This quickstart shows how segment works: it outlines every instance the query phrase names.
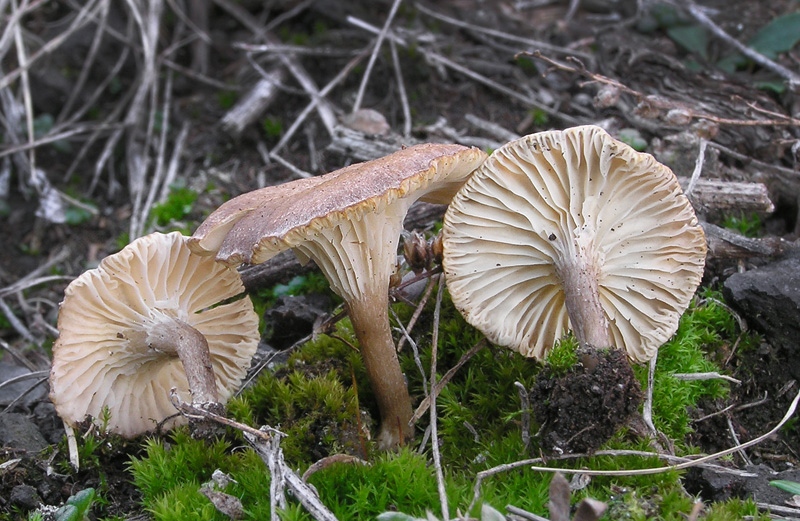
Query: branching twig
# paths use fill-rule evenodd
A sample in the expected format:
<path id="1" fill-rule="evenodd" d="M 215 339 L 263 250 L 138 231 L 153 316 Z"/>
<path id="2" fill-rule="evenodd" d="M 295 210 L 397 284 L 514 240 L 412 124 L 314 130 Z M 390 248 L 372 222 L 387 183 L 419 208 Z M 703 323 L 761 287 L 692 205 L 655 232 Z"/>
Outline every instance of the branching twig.
<path id="1" fill-rule="evenodd" d="M 318 521 L 338 521 L 334 514 L 324 505 L 314 490 L 297 475 L 285 462 L 279 445 L 281 437 L 286 437 L 283 433 L 275 429 L 268 427 L 257 429 L 184 402 L 180 399 L 174 387 L 169 395 L 174 406 L 184 415 L 191 419 L 210 420 L 235 429 L 242 431 L 245 437 L 269 468 L 272 476 L 271 493 L 272 519 L 280 519 L 277 510 L 286 506 L 286 500 L 283 496 L 283 485 L 287 486 L 295 497 L 308 511 L 312 518 Z"/>
<path id="2" fill-rule="evenodd" d="M 371 54 L 368 62 L 352 108 L 352 112 L 356 112 L 360 109 L 363 98 L 373 67 L 378 55 L 383 42 L 389 32 L 392 22 L 402 0 L 394 0 L 391 8 L 383 27 L 377 37 Z"/>
<path id="3" fill-rule="evenodd" d="M 435 389 L 438 395 L 444 387 L 452 378 L 458 370 L 478 352 L 489 344 L 485 337 L 474 345 L 469 351 L 465 353 L 453 367 L 447 371 L 440 381 L 437 382 Z M 430 398 L 428 395 L 420 404 L 417 408 L 409 423 L 414 425 L 427 410 L 430 405 Z"/>

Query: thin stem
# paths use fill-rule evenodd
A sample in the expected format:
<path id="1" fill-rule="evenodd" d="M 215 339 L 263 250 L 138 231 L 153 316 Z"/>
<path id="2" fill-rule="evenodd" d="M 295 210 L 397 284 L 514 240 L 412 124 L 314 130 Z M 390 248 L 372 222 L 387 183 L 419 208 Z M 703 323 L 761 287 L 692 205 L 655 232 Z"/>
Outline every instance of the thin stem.
<path id="1" fill-rule="evenodd" d="M 411 399 L 395 349 L 389 324 L 389 295 L 387 291 L 377 291 L 372 294 L 355 300 L 346 304 L 361 351 L 361 355 L 377 402 L 381 417 L 381 425 L 377 440 L 380 448 L 384 450 L 400 446 L 406 441 L 410 439 L 413 432 L 408 423 L 411 418 Z"/>
<path id="2" fill-rule="evenodd" d="M 380 448 L 384 450 L 400 446 L 412 437 L 413 431 L 408 425 L 412 415 L 411 400 L 399 362 L 390 330 L 388 316 L 388 291 L 383 290 L 354 300 L 346 304 L 361 351 L 362 358 L 377 401 L 381 419 L 381 426 L 377 440 Z"/>
<path id="3" fill-rule="evenodd" d="M 609 322 L 600 303 L 598 284 L 598 274 L 595 268 L 591 245 L 585 243 L 589 237 L 584 236 L 575 238 L 575 249 L 567 254 L 571 257 L 557 264 L 556 269 L 564 289 L 565 303 L 573 332 L 582 347 L 589 347 L 599 349 L 612 346 L 612 341 L 609 330 Z"/>
<path id="4" fill-rule="evenodd" d="M 192 397 L 192 405 L 219 403 L 215 376 L 211 360 L 208 344 L 203 334 L 187 323 L 178 319 L 171 319 L 161 322 L 148 331 L 147 342 L 150 347 L 164 353 L 178 356 L 184 368 Z"/>

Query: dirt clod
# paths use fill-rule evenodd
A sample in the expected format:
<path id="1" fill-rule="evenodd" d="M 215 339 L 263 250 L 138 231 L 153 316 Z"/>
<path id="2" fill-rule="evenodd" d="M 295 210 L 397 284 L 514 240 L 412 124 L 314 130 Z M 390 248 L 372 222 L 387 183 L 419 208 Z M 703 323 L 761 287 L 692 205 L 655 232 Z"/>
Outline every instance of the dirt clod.
<path id="1" fill-rule="evenodd" d="M 614 349 L 594 353 L 593 357 L 597 362 L 591 370 L 585 364 L 579 363 L 562 376 L 556 375 L 551 366 L 546 366 L 537 378 L 536 383 L 529 394 L 535 420 L 539 426 L 538 436 L 540 449 L 546 453 L 593 452 L 609 439 L 637 409 L 642 400 L 641 389 L 624 352 Z"/>

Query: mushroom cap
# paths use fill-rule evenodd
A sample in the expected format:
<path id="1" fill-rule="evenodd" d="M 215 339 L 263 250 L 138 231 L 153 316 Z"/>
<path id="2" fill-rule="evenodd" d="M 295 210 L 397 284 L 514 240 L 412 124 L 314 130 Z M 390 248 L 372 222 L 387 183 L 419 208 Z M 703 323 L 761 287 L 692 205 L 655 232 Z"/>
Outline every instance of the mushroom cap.
<path id="1" fill-rule="evenodd" d="M 647 361 L 674 332 L 701 279 L 706 255 L 705 237 L 692 208 L 672 171 L 648 154 L 639 153 L 595 126 L 582 126 L 566 130 L 537 133 L 506 144 L 487 159 L 454 198 L 446 214 L 443 229 L 445 275 L 452 300 L 467 320 L 495 343 L 540 359 L 570 327 L 559 268 L 573 259 L 577 250 L 588 251 L 597 279 L 599 300 L 608 320 L 612 341 L 635 361 Z"/>
<path id="2" fill-rule="evenodd" d="M 451 144 L 421 144 L 406 148 L 382 158 L 349 166 L 318 177 L 300 180 L 243 194 L 225 203 L 208 217 L 189 240 L 190 249 L 201 254 L 215 254 L 218 261 L 230 265 L 262 263 L 283 250 L 293 249 L 302 262 L 312 257 L 328 277 L 334 290 L 345 298 L 362 293 L 362 286 L 376 274 L 393 269 L 402 222 L 410 205 L 417 200 L 446 205 L 471 173 L 487 155 L 478 149 Z"/>
<path id="3" fill-rule="evenodd" d="M 178 357 L 154 350 L 147 345 L 148 331 L 165 321 L 175 319 L 183 321 L 202 333 L 207 340 L 221 403 L 227 401 L 246 373 L 259 342 L 258 319 L 250 299 L 244 298 L 220 305 L 221 301 L 242 294 L 244 287 L 237 272 L 216 262 L 211 258 L 194 255 L 186 246 L 186 239 L 178 232 L 168 234 L 154 233 L 136 240 L 117 253 L 103 259 L 97 268 L 84 272 L 67 287 L 58 318 L 59 337 L 53 348 L 53 362 L 50 376 L 51 398 L 60 416 L 70 425 L 81 421 L 88 415 L 99 419 L 105 406 L 110 412 L 109 430 L 129 438 L 155 429 L 158 423 L 177 413 L 169 398 L 170 389 L 175 387 L 183 400 L 191 401 L 186 375 Z M 184 421 L 180 415 L 168 422 L 168 428 Z"/>

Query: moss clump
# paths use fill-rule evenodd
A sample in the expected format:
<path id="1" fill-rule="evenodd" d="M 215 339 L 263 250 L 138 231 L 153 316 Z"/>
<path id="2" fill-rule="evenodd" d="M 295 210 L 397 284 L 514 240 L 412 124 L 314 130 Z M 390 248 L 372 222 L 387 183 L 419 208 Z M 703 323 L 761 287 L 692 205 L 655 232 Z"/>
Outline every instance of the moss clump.
<path id="1" fill-rule="evenodd" d="M 728 383 L 719 379 L 688 381 L 676 379 L 673 375 L 679 373 L 721 372 L 720 363 L 738 337 L 736 320 L 722 303 L 720 292 L 706 290 L 691 305 L 681 319 L 676 335 L 659 350 L 653 388 L 653 417 L 656 427 L 679 446 L 686 449 L 684 439 L 691 430 L 688 408 L 696 404 L 700 398 L 722 398 L 728 394 Z M 641 366 L 636 368 L 641 382 L 645 385 L 647 378 L 647 366 Z M 753 340 L 744 336 L 740 341 L 740 349 L 747 349 Z"/>
<path id="2" fill-rule="evenodd" d="M 301 470 L 327 454 L 348 452 L 366 456 L 371 465 L 334 465 L 313 474 L 309 481 L 318 489 L 323 502 L 341 519 L 374 519 L 380 512 L 395 510 L 422 517 L 427 509 L 439 515 L 437 487 L 427 447 L 411 446 L 395 454 L 371 454 L 365 428 L 373 427 L 366 412 L 376 413 L 360 354 L 350 346 L 356 344 L 349 321 L 343 319 L 338 325 L 334 339 L 323 334 L 294 353 L 284 368 L 260 376 L 242 395 L 228 403 L 233 417 L 250 425 L 268 424 L 289 434 L 282 444 L 289 467 Z M 507 349 L 488 345 L 476 351 L 452 377 L 437 399 L 438 433 L 451 514 L 471 503 L 476 473 L 529 457 L 521 435 L 522 412 L 516 380 L 530 390 L 542 365 Z M 233 445 L 241 446 L 241 436 L 209 444 L 191 439 L 185 430 L 178 430 L 170 442 L 148 441 L 145 456 L 130 463 L 136 485 L 142 490 L 143 502 L 156 519 L 223 519 L 197 490 L 217 467 L 238 481 L 224 491 L 240 498 L 246 510 L 245 519 L 269 518 L 268 472 L 251 449 L 230 450 Z M 728 388 L 721 381 L 679 381 L 673 373 L 721 371 L 717 363 L 737 337 L 736 323 L 725 307 L 716 303 L 714 293 L 706 293 L 688 310 L 675 337 L 660 350 L 654 389 L 654 418 L 659 429 L 667 434 L 681 451 L 690 451 L 683 438 L 689 430 L 688 408 L 700 397 L 724 396 Z M 587 495 L 611 503 L 626 519 L 686 519 L 694 500 L 682 490 L 678 471 L 653 475 L 628 477 L 595 477 L 585 490 L 574 495 L 573 502 Z M 512 505 L 545 516 L 550 476 L 523 466 L 486 479 L 481 486 L 479 504 Z M 482 338 L 444 298 L 439 327 L 438 378 L 460 361 Z M 585 459 L 547 463 L 551 466 L 594 468 L 604 470 L 649 468 L 665 465 L 655 458 L 597 456 Z M 430 368 L 432 316 L 430 308 L 424 312 L 413 333 L 419 356 L 426 379 Z M 416 405 L 425 395 L 422 373 L 408 344 L 399 357 Z M 708 519 L 725 520 L 756 513 L 747 503 L 733 501 L 709 507 Z M 574 340 L 569 337 L 554 350 L 548 363 L 565 371 L 575 363 Z M 631 439 L 623 428 L 603 448 L 649 450 L 647 440 Z M 291 520 L 311 519 L 300 506 L 292 502 L 281 518 Z M 398 303 L 394 310 L 405 324 L 414 309 Z M 418 443 L 430 417 L 425 413 L 417 425 Z M 647 367 L 636 367 L 637 377 L 646 382 Z"/>

